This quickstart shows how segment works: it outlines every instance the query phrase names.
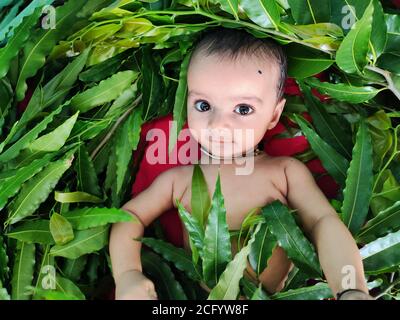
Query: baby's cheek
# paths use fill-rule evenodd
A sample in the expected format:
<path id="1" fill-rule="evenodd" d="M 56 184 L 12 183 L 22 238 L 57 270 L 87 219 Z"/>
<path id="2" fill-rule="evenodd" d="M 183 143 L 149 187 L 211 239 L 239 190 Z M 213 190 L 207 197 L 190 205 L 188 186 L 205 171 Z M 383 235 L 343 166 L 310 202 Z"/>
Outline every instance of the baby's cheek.
<path id="1" fill-rule="evenodd" d="M 201 120 L 197 118 L 197 117 L 190 114 L 188 114 L 188 127 L 192 136 L 198 141 L 201 139 L 201 135 L 205 128 L 204 125 L 205 127 L 204 121 Z"/>

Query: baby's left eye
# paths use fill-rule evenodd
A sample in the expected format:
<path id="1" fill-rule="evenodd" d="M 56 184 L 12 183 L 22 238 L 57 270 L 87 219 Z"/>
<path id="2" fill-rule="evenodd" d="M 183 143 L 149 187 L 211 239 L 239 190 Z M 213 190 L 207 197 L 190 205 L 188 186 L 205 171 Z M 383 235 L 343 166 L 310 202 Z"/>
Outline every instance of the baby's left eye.
<path id="1" fill-rule="evenodd" d="M 247 105 L 239 105 L 235 108 L 235 112 L 236 112 L 242 115 L 247 115 L 253 112 L 254 111 L 252 107 Z"/>

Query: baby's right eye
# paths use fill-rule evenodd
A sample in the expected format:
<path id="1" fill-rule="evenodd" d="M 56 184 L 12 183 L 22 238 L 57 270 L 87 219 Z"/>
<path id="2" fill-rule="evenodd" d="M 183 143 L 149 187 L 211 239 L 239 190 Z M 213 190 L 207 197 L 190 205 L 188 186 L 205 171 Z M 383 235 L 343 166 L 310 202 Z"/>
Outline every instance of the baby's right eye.
<path id="1" fill-rule="evenodd" d="M 210 105 L 205 101 L 203 100 L 199 100 L 195 102 L 194 106 L 198 111 L 203 112 L 208 111 L 210 109 Z"/>

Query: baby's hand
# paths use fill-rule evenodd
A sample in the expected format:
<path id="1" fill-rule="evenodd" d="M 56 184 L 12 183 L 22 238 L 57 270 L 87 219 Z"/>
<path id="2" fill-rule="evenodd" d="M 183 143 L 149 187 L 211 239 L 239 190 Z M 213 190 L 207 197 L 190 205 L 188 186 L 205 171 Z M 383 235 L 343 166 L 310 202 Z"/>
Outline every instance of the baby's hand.
<path id="1" fill-rule="evenodd" d="M 356 290 L 352 290 L 343 293 L 338 300 L 375 300 L 373 297 L 366 293 L 361 291 Z"/>
<path id="2" fill-rule="evenodd" d="M 115 300 L 156 300 L 157 296 L 153 282 L 144 276 L 143 273 L 137 270 L 130 270 L 123 273 L 118 279 L 116 284 Z"/>

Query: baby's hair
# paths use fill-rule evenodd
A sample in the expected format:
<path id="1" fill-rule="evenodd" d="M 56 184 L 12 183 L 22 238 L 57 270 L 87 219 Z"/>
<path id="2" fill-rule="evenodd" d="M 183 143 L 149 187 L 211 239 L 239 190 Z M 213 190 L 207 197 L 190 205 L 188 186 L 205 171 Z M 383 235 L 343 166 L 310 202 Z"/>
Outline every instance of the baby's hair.
<path id="1" fill-rule="evenodd" d="M 218 28 L 207 31 L 201 35 L 195 46 L 193 53 L 193 56 L 200 52 L 209 55 L 215 54 L 235 60 L 242 55 L 255 55 L 262 58 L 271 59 L 271 57 L 279 68 L 279 78 L 277 90 L 277 95 L 278 101 L 282 99 L 284 92 L 284 87 L 287 76 L 287 58 L 280 45 L 271 39 L 262 38 L 258 38 L 247 32 L 239 29 Z M 262 73 L 259 69 L 258 73 Z"/>

